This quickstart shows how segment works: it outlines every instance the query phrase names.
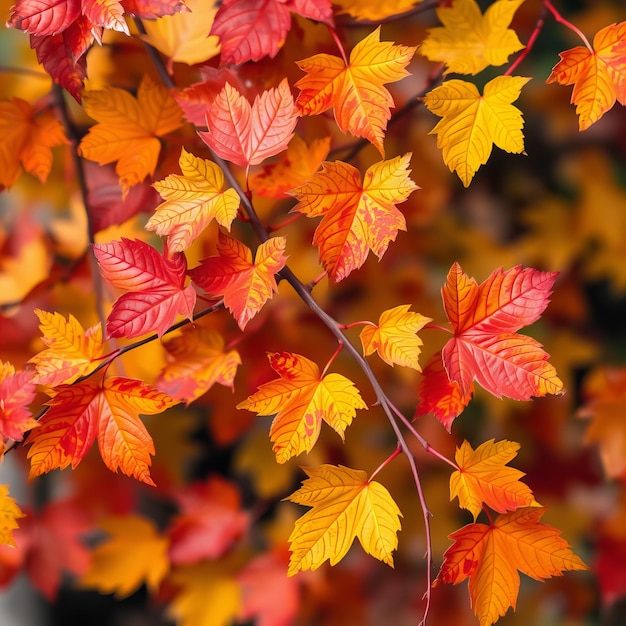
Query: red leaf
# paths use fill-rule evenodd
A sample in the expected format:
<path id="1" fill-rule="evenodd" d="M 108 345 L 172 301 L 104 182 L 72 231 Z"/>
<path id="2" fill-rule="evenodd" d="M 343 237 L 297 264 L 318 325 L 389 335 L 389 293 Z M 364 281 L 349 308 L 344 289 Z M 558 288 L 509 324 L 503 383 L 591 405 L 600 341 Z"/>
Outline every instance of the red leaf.
<path id="1" fill-rule="evenodd" d="M 327 0 L 280 0 L 285 2 L 286 6 L 293 12 L 299 14 L 300 16 L 324 23 L 332 27 L 334 26 L 331 3 Z"/>
<path id="2" fill-rule="evenodd" d="M 36 386 L 31 382 L 33 375 L 33 371 L 22 371 L 16 372 L 12 364 L 0 362 L 0 436 L 22 442 L 24 432 L 37 426 L 37 422 L 32 417 L 28 405 L 34 401 Z"/>
<path id="3" fill-rule="evenodd" d="M 186 275 L 186 259 L 183 253 L 178 253 L 169 258 L 162 254 L 145 242 L 123 238 L 121 241 L 115 241 L 105 244 L 94 244 L 94 251 L 103 277 L 115 287 L 130 290 L 116 301 L 107 320 L 106 331 L 108 337 L 136 337 L 147 332 L 157 332 L 160 336 L 172 325 L 177 315 L 181 314 L 191 320 L 197 294 L 191 285 L 184 286 Z"/>
<path id="4" fill-rule="evenodd" d="M 49 35 L 55 35 L 67 29 L 81 14 L 81 0 L 17 0 L 15 4 L 11 7 L 9 19 L 6 26 L 22 30 L 26 33 L 40 36 Z"/>
<path id="5" fill-rule="evenodd" d="M 124 7 L 125 13 L 133 15 L 143 19 L 154 19 L 159 17 L 172 15 L 184 12 L 188 10 L 185 4 L 180 0 L 121 0 L 121 4 Z"/>

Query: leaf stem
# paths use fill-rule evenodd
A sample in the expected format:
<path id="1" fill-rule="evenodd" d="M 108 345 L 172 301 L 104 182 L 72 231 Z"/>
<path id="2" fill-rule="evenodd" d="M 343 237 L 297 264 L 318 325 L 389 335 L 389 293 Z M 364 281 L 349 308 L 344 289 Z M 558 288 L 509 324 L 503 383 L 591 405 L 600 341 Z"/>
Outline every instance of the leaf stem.
<path id="1" fill-rule="evenodd" d="M 328 29 L 340 52 L 342 58 L 346 66 L 348 66 L 349 62 L 344 49 L 342 43 L 337 34 L 334 28 L 329 26 Z"/>
<path id="2" fill-rule="evenodd" d="M 371 482 L 380 471 L 389 464 L 389 463 L 403 452 L 402 447 L 400 443 L 398 443 L 395 449 L 374 471 L 370 476 L 368 482 L 372 483 Z"/>
<path id="3" fill-rule="evenodd" d="M 551 0 L 544 0 L 544 5 L 552 14 L 556 21 L 562 24 L 566 27 L 571 30 L 579 36 L 587 48 L 589 49 L 591 53 L 595 53 L 593 48 L 587 38 L 582 31 L 570 22 L 564 18 L 562 16 L 552 4 Z"/>
<path id="4" fill-rule="evenodd" d="M 326 364 L 321 374 L 321 378 L 325 377 L 328 370 L 332 364 L 333 362 L 342 350 L 344 346 L 343 342 L 339 342 L 338 348 L 335 351 Z"/>
<path id="5" fill-rule="evenodd" d="M 515 60 L 503 75 L 507 76 L 511 76 L 515 70 L 532 50 L 534 44 L 545 24 L 545 20 L 547 13 L 547 7 L 544 5 L 526 45 L 519 56 Z"/>

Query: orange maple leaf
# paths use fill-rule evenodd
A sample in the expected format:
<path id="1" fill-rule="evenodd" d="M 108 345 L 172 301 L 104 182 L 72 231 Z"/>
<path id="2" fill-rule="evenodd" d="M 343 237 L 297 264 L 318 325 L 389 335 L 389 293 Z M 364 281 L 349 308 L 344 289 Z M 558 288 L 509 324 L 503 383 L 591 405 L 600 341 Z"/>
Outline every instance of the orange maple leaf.
<path id="1" fill-rule="evenodd" d="M 17 519 L 24 517 L 24 514 L 16 504 L 13 498 L 9 497 L 9 489 L 7 485 L 0 485 L 0 544 L 4 545 L 15 546 L 13 531 L 19 527 Z"/>
<path id="2" fill-rule="evenodd" d="M 318 54 L 296 63 L 307 74 L 294 85 L 302 90 L 296 101 L 296 106 L 302 115 L 317 115 L 333 107 L 337 123 L 342 132 L 365 138 L 373 144 L 384 158 L 383 141 L 388 121 L 391 117 L 390 108 L 394 106 L 394 100 L 384 84 L 397 81 L 409 75 L 405 68 L 415 53 L 416 48 L 387 42 L 380 42 L 380 26 L 355 46 L 350 55 L 349 63 L 338 57 L 326 54 Z"/>
<path id="3" fill-rule="evenodd" d="M 473 609 L 482 626 L 490 626 L 511 607 L 515 608 L 520 584 L 518 570 L 537 580 L 559 575 L 568 570 L 584 570 L 588 568 L 572 551 L 567 542 L 560 537 L 560 531 L 538 521 L 546 509 L 539 507 L 530 507 L 517 510 L 498 517 L 492 525 L 470 524 L 456 531 L 449 536 L 455 543 L 444 553 L 444 562 L 434 584 L 443 583 L 457 584 L 469 577 L 469 591 Z"/>
<path id="4" fill-rule="evenodd" d="M 317 365 L 305 357 L 296 353 L 267 353 L 271 366 L 281 378 L 262 384 L 255 393 L 237 405 L 237 409 L 248 409 L 260 415 L 275 415 L 270 430 L 270 437 L 278 463 L 283 463 L 292 457 L 311 450 L 319 437 L 323 420 L 343 438 L 345 429 L 350 425 L 356 414 L 356 409 L 366 409 L 367 407 L 353 383 L 341 374 L 333 373 L 322 376 Z"/>
<path id="5" fill-rule="evenodd" d="M 156 414 L 174 405 L 177 401 L 138 380 L 112 376 L 101 383 L 87 380 L 73 385 L 63 385 L 56 388 L 56 395 L 48 403 L 50 407 L 40 420 L 37 435 L 29 438 L 28 442 L 31 446 L 27 454 L 31 461 L 30 477 L 35 477 L 56 468 L 62 469 L 70 465 L 75 468 L 84 457 L 97 435 L 100 453 L 105 464 L 114 473 L 119 469 L 124 473 L 150 485 L 154 485 L 149 473 L 151 457 L 155 452 L 152 439 L 138 416 Z"/>
<path id="6" fill-rule="evenodd" d="M 164 342 L 163 345 L 167 352 L 166 357 L 168 362 L 156 381 L 155 386 L 174 398 L 185 401 L 187 405 L 205 393 L 216 383 L 233 388 L 236 369 L 242 362 L 237 350 L 225 350 L 223 337 L 214 330 L 199 325 L 183 327 L 181 335 Z"/>
<path id="7" fill-rule="evenodd" d="M 38 384 L 54 386 L 64 383 L 69 384 L 77 378 L 86 374 L 96 367 L 99 357 L 103 354 L 102 333 L 100 324 L 90 328 L 86 332 L 79 322 L 70 314 L 67 320 L 59 313 L 35 309 L 35 313 L 40 321 L 40 330 L 43 334 L 42 341 L 48 347 L 31 358 L 29 362 L 35 365 L 36 373 L 33 380 Z"/>
<path id="8" fill-rule="evenodd" d="M 533 396 L 561 393 L 563 385 L 554 368 L 547 360 L 549 356 L 535 339 L 516 333 L 519 329 L 536 321 L 547 305 L 552 286 L 557 276 L 557 272 L 543 272 L 530 268 L 515 267 L 505 272 L 500 268 L 480 285 L 463 273 L 457 262 L 452 267 L 442 291 L 444 305 L 448 319 L 453 327 L 454 337 L 447 342 L 442 351 L 442 357 L 449 378 L 459 384 L 462 394 L 467 394 L 474 379 L 488 391 L 497 397 L 505 396 L 518 400 L 528 400 Z"/>
<path id="9" fill-rule="evenodd" d="M 221 169 L 211 161 L 199 158 L 189 153 L 183 148 L 179 160 L 182 176 L 173 174 L 161 181 L 156 182 L 152 185 L 161 195 L 166 200 L 156 208 L 154 213 L 145 226 L 149 230 L 154 231 L 160 236 L 168 235 L 168 249 L 170 253 L 181 252 L 188 248 L 191 244 L 214 219 L 223 227 L 229 228 L 237 213 L 240 203 L 239 195 L 232 187 L 223 191 L 224 177 Z"/>
<path id="10" fill-rule="evenodd" d="M 67 143 L 62 125 L 50 111 L 39 112 L 27 102 L 18 98 L 14 98 L 9 101 L 0 102 L 0 167 L 0 189 L 11 187 L 19 177 L 21 164 L 26 171 L 36 176 L 43 184 L 46 180 L 52 165 L 52 147 L 59 146 Z"/>
<path id="11" fill-rule="evenodd" d="M 561 61 L 556 64 L 546 82 L 567 85 L 574 84 L 571 98 L 571 102 L 576 105 L 576 111 L 579 116 L 579 128 L 582 132 L 601 118 L 617 102 L 626 106 L 626 44 L 626 21 L 618 24 L 612 24 L 600 30 L 593 39 L 593 50 L 581 45 L 559 54 Z"/>
<path id="12" fill-rule="evenodd" d="M 530 488 L 519 480 L 524 473 L 512 467 L 507 467 L 506 463 L 513 459 L 520 447 L 518 443 L 504 440 L 496 443 L 491 439 L 474 450 L 466 440 L 456 451 L 455 459 L 459 469 L 453 472 L 450 478 L 450 500 L 458 496 L 460 506 L 470 511 L 475 520 L 481 511 L 483 503 L 499 513 L 515 510 L 522 507 L 540 506 L 535 500 Z"/>
<path id="13" fill-rule="evenodd" d="M 411 156 L 410 152 L 403 156 L 376 163 L 366 171 L 362 182 L 359 170 L 343 161 L 325 162 L 320 172 L 315 173 L 305 185 L 293 190 L 293 195 L 300 201 L 293 210 L 311 217 L 323 217 L 315 232 L 313 243 L 319 246 L 321 262 L 332 279 L 338 282 L 363 265 L 370 249 L 381 259 L 390 242 L 395 240 L 398 230 L 406 230 L 406 221 L 403 214 L 397 209 L 396 204 L 404 202 L 418 186 L 408 177 L 411 171 L 408 167 Z"/>
<path id="14" fill-rule="evenodd" d="M 34 401 L 36 388 L 32 371 L 16 371 L 12 364 L 0 361 L 0 437 L 22 441 L 25 432 L 38 426 L 38 422 L 33 419 L 28 405 Z M 0 462 L 2 459 L 3 447 L 0 451 Z"/>
<path id="15" fill-rule="evenodd" d="M 117 161 L 116 167 L 124 197 L 131 187 L 142 181 L 145 177 L 154 173 L 161 147 L 160 138 L 182 126 L 182 112 L 168 90 L 145 75 L 138 89 L 137 99 L 125 90 L 111 87 L 98 91 L 87 91 L 82 94 L 85 112 L 99 123 L 90 128 L 87 134 L 80 142 L 79 151 L 82 156 L 101 165 Z"/>
<path id="16" fill-rule="evenodd" d="M 272 238 L 261 244 L 257 249 L 254 262 L 250 249 L 242 243 L 220 231 L 217 249 L 219 254 L 201 260 L 200 265 L 188 272 L 195 284 L 214 296 L 223 296 L 225 305 L 232 313 L 242 331 L 253 316 L 255 316 L 278 289 L 274 275 L 284 267 L 287 258 L 284 254 L 286 239 L 282 237 Z"/>

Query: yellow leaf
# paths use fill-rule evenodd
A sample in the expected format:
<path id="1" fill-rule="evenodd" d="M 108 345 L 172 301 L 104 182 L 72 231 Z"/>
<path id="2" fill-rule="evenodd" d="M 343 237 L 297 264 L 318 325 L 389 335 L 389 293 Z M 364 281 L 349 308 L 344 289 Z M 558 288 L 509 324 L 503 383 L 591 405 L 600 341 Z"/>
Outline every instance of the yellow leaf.
<path id="1" fill-rule="evenodd" d="M 144 26 L 146 33 L 142 38 L 168 57 L 167 69 L 172 74 L 174 61 L 192 65 L 204 62 L 218 55 L 220 51 L 219 38 L 215 36 L 209 36 L 218 7 L 218 3 L 205 0 L 186 0 L 185 4 L 189 10 L 171 15 L 166 15 L 153 20 L 144 20 Z"/>
<path id="2" fill-rule="evenodd" d="M 444 26 L 430 29 L 427 37 L 419 48 L 419 52 L 430 60 L 446 63 L 446 73 L 476 74 L 491 65 L 500 66 L 507 62 L 510 55 L 524 48 L 513 29 L 508 28 L 515 12 L 524 0 L 498 0 L 489 6 L 483 16 L 475 0 L 453 0 L 451 6 L 443 6 L 437 9 L 437 16 Z"/>
<path id="3" fill-rule="evenodd" d="M 25 516 L 20 509 L 15 503 L 14 499 L 9 496 L 9 490 L 7 485 L 0 485 L 0 544 L 4 545 L 15 546 L 15 541 L 13 536 L 13 532 L 19 526 L 16 520 Z"/>
<path id="4" fill-rule="evenodd" d="M 144 75 L 136 99 L 126 90 L 111 87 L 100 91 L 85 91 L 82 97 L 85 110 L 90 117 L 96 119 L 98 123 L 91 127 L 79 146 L 79 153 L 85 158 L 95 161 L 101 165 L 117 161 L 116 169 L 124 196 L 130 188 L 143 180 L 146 176 L 154 173 L 161 147 L 159 138 L 179 128 L 182 124 L 182 112 L 167 89 L 152 80 L 148 75 Z"/>
<path id="5" fill-rule="evenodd" d="M 292 502 L 313 508 L 298 519 L 289 539 L 291 554 L 288 575 L 293 575 L 300 571 L 317 569 L 327 559 L 333 566 L 344 557 L 357 536 L 365 552 L 393 567 L 392 553 L 397 547 L 397 533 L 401 527 L 399 519 L 402 515 L 387 489 L 376 481 L 368 481 L 365 471 L 326 464 L 319 467 L 303 468 L 309 477 L 303 483 L 300 489 L 287 498 Z"/>
<path id="6" fill-rule="evenodd" d="M 103 593 L 115 593 L 115 597 L 122 598 L 130 595 L 145 583 L 150 591 L 154 593 L 169 570 L 168 547 L 168 539 L 160 535 L 152 521 L 140 516 L 111 517 L 100 522 L 99 526 L 110 537 L 92 551 L 90 567 L 80 581 L 80 587 L 94 588 Z"/>
<path id="7" fill-rule="evenodd" d="M 311 450 L 319 437 L 322 421 L 326 422 L 343 438 L 345 429 L 350 425 L 358 408 L 367 408 L 358 391 L 350 380 L 339 374 L 333 373 L 320 377 L 320 371 L 315 363 L 300 355 L 289 353 L 269 353 L 268 358 L 273 369 L 279 374 L 281 378 L 262 384 L 255 393 L 237 405 L 237 409 L 246 409 L 256 412 L 260 415 L 276 415 L 270 429 L 270 436 L 278 463 L 283 463 L 294 456 Z"/>
<path id="8" fill-rule="evenodd" d="M 401 305 L 392 309 L 386 310 L 380 316 L 378 326 L 365 326 L 360 334 L 364 355 L 367 356 L 377 351 L 381 359 L 392 366 L 397 364 L 415 369 L 421 372 L 421 367 L 418 361 L 422 340 L 415 334 L 432 320 L 420 314 L 409 311 L 410 305 Z"/>
<path id="9" fill-rule="evenodd" d="M 411 9 L 422 0 L 396 0 L 392 3 L 382 3 L 378 0 L 334 0 L 333 4 L 340 8 L 337 14 L 348 14 L 359 20 L 365 20 L 378 22 L 405 12 Z"/>
<path id="10" fill-rule="evenodd" d="M 475 520 L 481 511 L 483 503 L 499 513 L 503 513 L 527 506 L 541 506 L 535 500 L 530 488 L 519 480 L 525 474 L 514 468 L 506 467 L 506 463 L 513 459 L 520 447 L 518 443 L 504 440 L 496 443 L 492 439 L 480 445 L 475 451 L 466 440 L 457 450 L 455 457 L 459 470 L 452 473 L 450 480 L 450 499 L 459 498 L 459 506 L 470 511 Z"/>
<path id="11" fill-rule="evenodd" d="M 161 181 L 152 184 L 166 201 L 157 207 L 145 227 L 161 236 L 168 235 L 168 250 L 170 254 L 185 251 L 214 218 L 222 226 L 228 229 L 236 216 L 240 201 L 238 193 L 232 187 L 223 191 L 224 177 L 221 169 L 211 161 L 199 158 L 189 153 L 183 147 L 179 160 L 182 176 L 173 174 Z"/>
<path id="12" fill-rule="evenodd" d="M 431 91 L 425 96 L 424 101 L 429 110 L 442 118 L 431 132 L 437 134 L 437 146 L 442 149 L 444 161 L 451 171 L 456 171 L 465 187 L 469 186 L 474 175 L 481 165 L 485 164 L 490 156 L 493 144 L 510 153 L 524 153 L 523 121 L 521 112 L 511 104 L 519 97 L 522 87 L 531 79 L 524 77 L 500 76 L 486 83 L 482 97 L 474 84 L 457 79 L 449 80 Z"/>

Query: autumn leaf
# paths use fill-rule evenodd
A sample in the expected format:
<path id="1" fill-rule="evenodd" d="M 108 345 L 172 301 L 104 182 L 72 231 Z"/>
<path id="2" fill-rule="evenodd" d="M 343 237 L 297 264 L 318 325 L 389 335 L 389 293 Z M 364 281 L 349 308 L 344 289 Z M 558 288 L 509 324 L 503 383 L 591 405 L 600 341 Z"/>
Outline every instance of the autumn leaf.
<path id="1" fill-rule="evenodd" d="M 85 330 L 71 313 L 67 320 L 59 313 L 35 309 L 35 313 L 40 321 L 39 329 L 43 335 L 42 340 L 48 348 L 34 355 L 29 362 L 35 365 L 36 373 L 33 380 L 36 384 L 47 385 L 52 387 L 64 383 L 69 384 L 79 377 L 87 374 L 96 367 L 103 352 L 102 335 L 100 324 Z"/>
<path id="2" fill-rule="evenodd" d="M 348 14 L 358 20 L 379 22 L 410 10 L 423 0 L 396 0 L 392 3 L 380 3 L 379 0 L 336 0 L 332 2 L 339 9 L 338 14 Z"/>
<path id="3" fill-rule="evenodd" d="M 285 266 L 286 260 L 284 253 L 286 242 L 285 237 L 274 237 L 261 244 L 257 249 L 254 261 L 250 249 L 240 242 L 220 231 L 217 249 L 218 255 L 202 259 L 199 266 L 188 271 L 194 283 L 213 296 L 223 296 L 225 306 L 231 311 L 241 330 L 244 330 L 247 324 L 261 309 L 277 290 L 275 275 Z"/>
<path id="4" fill-rule="evenodd" d="M 359 171 L 349 164 L 341 161 L 323 163 L 322 170 L 312 175 L 306 184 L 294 190 L 293 195 L 300 201 L 293 210 L 311 217 L 323 217 L 315 232 L 313 243 L 320 248 L 320 260 L 332 279 L 337 283 L 364 264 L 370 249 L 381 259 L 390 242 L 395 240 L 398 230 L 406 230 L 406 221 L 403 214 L 397 209 L 396 204 L 404 202 L 417 187 L 410 177 L 409 165 L 411 153 L 376 163 L 366 171 L 362 182 Z"/>
<path id="5" fill-rule="evenodd" d="M 93 245 L 93 250 L 99 265 L 101 274 L 112 286 L 129 291 L 116 300 L 106 322 L 106 337 L 135 337 L 154 330 L 160 336 L 170 327 L 179 313 L 191 320 L 196 299 L 196 292 L 191 284 L 185 286 L 187 266 L 184 253 L 176 253 L 170 258 L 143 241 L 123 238 L 119 241 Z"/>
<path id="6" fill-rule="evenodd" d="M 283 463 L 292 457 L 311 450 L 318 439 L 323 420 L 343 438 L 345 430 L 351 423 L 358 409 L 367 408 L 358 391 L 351 381 L 340 374 L 331 373 L 321 377 L 318 365 L 301 355 L 283 352 L 279 353 L 268 353 L 270 365 L 281 378 L 262 384 L 255 393 L 237 405 L 237 409 L 247 409 L 261 415 L 275 415 L 270 430 L 270 437 L 278 463 Z"/>
<path id="7" fill-rule="evenodd" d="M 216 383 L 232 388 L 237 368 L 242 362 L 237 350 L 225 350 L 223 337 L 214 330 L 201 326 L 187 326 L 182 329 L 182 334 L 162 343 L 167 353 L 166 357 L 168 362 L 156 381 L 155 386 L 172 397 L 184 401 L 188 404 L 205 393 Z"/>
<path id="8" fill-rule="evenodd" d="M 405 68 L 415 53 L 416 48 L 380 41 L 380 26 L 355 46 L 347 64 L 340 58 L 326 54 L 318 54 L 298 62 L 297 66 L 307 74 L 295 84 L 301 91 L 295 102 L 301 115 L 318 115 L 334 107 L 335 120 L 342 132 L 365 138 L 373 144 L 384 158 L 383 141 L 388 121 L 391 117 L 390 108 L 394 106 L 393 98 L 384 85 L 391 82 L 395 82 L 409 75 Z"/>
<path id="9" fill-rule="evenodd" d="M 145 177 L 154 173 L 161 148 L 160 138 L 177 129 L 182 125 L 181 111 L 170 93 L 161 85 L 155 82 L 146 74 L 143 78 L 135 98 L 126 90 L 112 87 L 98 91 L 87 91 L 82 94 L 85 112 L 97 122 L 80 142 L 79 151 L 84 158 L 94 161 L 101 165 L 117 161 L 116 169 L 124 195 L 133 186 L 142 181 Z"/>
<path id="10" fill-rule="evenodd" d="M 181 252 L 188 248 L 191 244 L 214 219 L 222 226 L 229 229 L 232 222 L 236 217 L 240 202 L 239 194 L 232 188 L 224 189 L 224 176 L 221 169 L 211 161 L 197 157 L 189 153 L 183 147 L 179 161 L 182 175 L 171 174 L 166 179 L 154 183 L 153 187 L 161 194 L 165 201 L 156 208 L 154 213 L 145 226 L 146 229 L 156 232 L 159 236 L 168 236 L 168 249 L 170 253 Z"/>
<path id="11" fill-rule="evenodd" d="M 157 591 L 160 583 L 169 571 L 169 560 L 167 555 L 168 539 L 160 534 L 152 521 L 136 514 L 120 517 L 112 517 L 101 520 L 97 526 L 108 536 L 91 551 L 91 562 L 89 568 L 79 581 L 79 585 L 84 588 L 93 588 L 104 594 L 114 593 L 117 598 L 124 598 L 135 592 L 144 583 L 152 593 Z"/>
<path id="12" fill-rule="evenodd" d="M 444 554 L 444 562 L 435 583 L 446 583 L 457 584 L 469 577 L 469 591 L 473 609 L 482 626 L 490 626 L 511 607 L 515 609 L 520 583 L 518 571 L 540 581 L 553 576 L 560 576 L 565 570 L 583 570 L 587 568 L 560 536 L 560 531 L 538 521 L 546 509 L 539 507 L 523 508 L 500 516 L 489 526 L 482 524 L 470 524 L 453 533 L 448 537 L 455 542 Z"/>
<path id="13" fill-rule="evenodd" d="M 149 473 L 151 457 L 155 452 L 152 440 L 138 414 L 150 415 L 159 413 L 176 404 L 175 400 L 138 380 L 112 376 L 101 383 L 87 380 L 73 385 L 62 385 L 56 388 L 56 394 L 48 403 L 50 407 L 40 420 L 37 435 L 29 438 L 28 457 L 31 461 L 30 477 L 36 477 L 55 468 L 63 469 L 70 465 L 74 468 L 79 464 L 97 437 L 101 456 L 106 466 L 113 472 L 120 471 L 150 485 L 154 485 Z"/>
<path id="14" fill-rule="evenodd" d="M 267 90 L 256 97 L 252 105 L 233 87 L 228 82 L 213 101 L 206 114 L 207 132 L 199 132 L 200 137 L 221 158 L 241 166 L 255 165 L 287 148 L 298 118 L 287 79 L 283 79 L 278 87 Z"/>
<path id="15" fill-rule="evenodd" d="M 514 30 L 508 27 L 515 13 L 524 0 L 497 0 L 489 6 L 483 15 L 475 0 L 453 0 L 451 4 L 438 7 L 436 13 L 443 26 L 429 29 L 428 35 L 419 48 L 419 52 L 431 61 L 446 63 L 446 73 L 476 74 L 489 66 L 500 66 L 507 62 L 510 55 L 524 48 Z"/>
<path id="16" fill-rule="evenodd" d="M 13 499 L 9 495 L 9 489 L 7 485 L 0 485 L 0 544 L 4 545 L 15 546 L 15 540 L 12 532 L 19 527 L 17 520 L 25 516 L 24 515 Z"/>
<path id="17" fill-rule="evenodd" d="M 553 284 L 557 276 L 557 272 L 542 272 L 531 268 L 523 269 L 520 265 L 506 271 L 497 269 L 480 285 L 463 273 L 456 262 L 452 267 L 442 291 L 444 305 L 448 319 L 453 327 L 454 337 L 447 342 L 442 351 L 443 361 L 450 380 L 458 382 L 462 395 L 469 392 L 473 379 L 496 397 L 506 396 L 518 400 L 528 400 L 533 396 L 561 393 L 563 385 L 554 368 L 547 360 L 549 356 L 535 339 L 516 333 L 519 329 L 538 320 L 547 305 Z"/>
<path id="18" fill-rule="evenodd" d="M 289 501 L 313 508 L 297 520 L 289 539 L 291 554 L 288 575 L 293 575 L 300 571 L 315 570 L 328 559 L 333 566 L 346 555 L 356 536 L 366 552 L 393 567 L 393 552 L 397 547 L 397 533 L 400 529 L 400 511 L 386 488 L 376 481 L 369 481 L 364 471 L 326 464 L 319 467 L 302 468 L 309 478 L 304 481 L 301 488 L 288 497 Z"/>
<path id="19" fill-rule="evenodd" d="M 432 413 L 443 426 L 450 432 L 454 420 L 466 407 L 474 394 L 474 385 L 472 381 L 466 393 L 462 393 L 460 385 L 455 381 L 450 379 L 443 364 L 441 353 L 437 352 L 431 358 L 424 369 L 422 378 L 419 383 L 417 392 L 418 400 L 414 416 L 414 420 Z"/>
<path id="20" fill-rule="evenodd" d="M 53 157 L 51 148 L 67 143 L 62 125 L 49 110 L 39 111 L 23 99 L 13 98 L 9 101 L 0 101 L 0 135 L 3 139 L 0 143 L 0 189 L 12 187 L 20 175 L 20 163 L 24 170 L 37 177 L 42 183 L 46 182 L 51 169 Z"/>
<path id="21" fill-rule="evenodd" d="M 626 106 L 626 47 L 623 42 L 626 38 L 626 21 L 618 24 L 612 24 L 598 31 L 593 41 L 593 50 L 583 46 L 578 46 L 559 54 L 561 60 L 556 64 L 546 82 L 567 85 L 574 84 L 571 98 L 571 102 L 576 105 L 576 111 L 579 116 L 579 130 L 583 131 L 601 118 L 617 102 Z"/>
<path id="22" fill-rule="evenodd" d="M 382 360 L 391 366 L 397 364 L 421 371 L 421 367 L 418 361 L 422 340 L 415 334 L 433 319 L 409 311 L 410 305 L 401 305 L 384 311 L 380 316 L 378 325 L 366 325 L 360 333 L 364 356 L 368 356 L 376 351 Z"/>
<path id="23" fill-rule="evenodd" d="M 464 186 L 468 187 L 477 170 L 488 161 L 492 148 L 492 144 L 510 153 L 524 153 L 523 121 L 521 112 L 511 104 L 519 97 L 522 87 L 531 79 L 523 77 L 499 76 L 485 84 L 483 96 L 472 83 L 456 79 L 449 80 L 428 92 L 424 98 L 424 103 L 429 110 L 442 118 L 430 132 L 437 134 L 437 146 L 442 149 L 444 161 L 451 171 L 456 171 Z"/>
<path id="24" fill-rule="evenodd" d="M 287 151 L 280 154 L 278 161 L 266 164 L 262 169 L 250 177 L 249 183 L 250 189 L 259 195 L 276 199 L 287 197 L 287 192 L 305 184 L 318 169 L 328 154 L 330 146 L 330 137 L 313 140 L 309 145 L 298 135 L 294 135 L 288 146 Z"/>
<path id="25" fill-rule="evenodd" d="M 38 422 L 33 419 L 29 406 L 34 401 L 36 388 L 32 371 L 16 371 L 12 364 L 0 361 L 0 436 L 22 442 L 25 432 L 38 426 Z M 0 453 L 0 461 L 2 458 L 2 453 Z"/>
<path id="26" fill-rule="evenodd" d="M 520 447 L 518 443 L 504 440 L 496 443 L 491 439 L 474 450 L 468 442 L 464 441 L 456 451 L 455 459 L 459 469 L 453 472 L 450 478 L 450 499 L 458 498 L 460 507 L 469 510 L 476 520 L 484 504 L 499 513 L 503 513 L 523 507 L 540 506 L 535 500 L 530 488 L 520 481 L 523 472 L 505 465 L 516 456 Z"/>

